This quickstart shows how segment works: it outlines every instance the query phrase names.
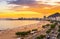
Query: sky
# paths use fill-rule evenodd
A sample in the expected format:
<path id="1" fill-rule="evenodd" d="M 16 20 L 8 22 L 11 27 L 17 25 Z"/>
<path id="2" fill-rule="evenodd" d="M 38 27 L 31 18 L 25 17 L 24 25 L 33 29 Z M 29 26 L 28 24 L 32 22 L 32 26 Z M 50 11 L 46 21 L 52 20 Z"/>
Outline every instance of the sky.
<path id="1" fill-rule="evenodd" d="M 14 17 L 12 18 L 25 17 L 39 17 L 48 16 L 57 12 L 60 12 L 60 0 L 0 0 L 0 18 L 10 18 Z"/>

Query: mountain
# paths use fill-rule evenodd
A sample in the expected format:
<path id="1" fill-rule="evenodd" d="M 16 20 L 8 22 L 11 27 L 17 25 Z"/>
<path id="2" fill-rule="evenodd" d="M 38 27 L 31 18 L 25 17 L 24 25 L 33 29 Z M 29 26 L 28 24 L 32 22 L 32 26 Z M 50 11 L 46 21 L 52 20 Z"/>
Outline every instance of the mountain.
<path id="1" fill-rule="evenodd" d="M 48 18 L 52 17 L 56 17 L 60 16 L 60 13 L 56 12 L 58 13 L 53 14 L 48 16 Z"/>

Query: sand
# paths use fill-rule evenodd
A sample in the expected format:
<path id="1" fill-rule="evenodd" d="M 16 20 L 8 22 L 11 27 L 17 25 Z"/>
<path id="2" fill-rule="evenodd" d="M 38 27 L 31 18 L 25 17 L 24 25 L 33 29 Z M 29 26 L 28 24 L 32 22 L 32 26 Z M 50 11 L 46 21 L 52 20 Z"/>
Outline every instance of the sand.
<path id="1" fill-rule="evenodd" d="M 38 29 L 39 31 L 42 30 L 42 25 L 49 24 L 49 22 L 47 21 L 40 21 L 40 22 L 33 24 L 26 25 L 19 27 L 11 29 L 8 29 L 0 32 L 0 39 L 17 39 L 15 33 L 18 32 L 26 31 L 34 29 Z"/>

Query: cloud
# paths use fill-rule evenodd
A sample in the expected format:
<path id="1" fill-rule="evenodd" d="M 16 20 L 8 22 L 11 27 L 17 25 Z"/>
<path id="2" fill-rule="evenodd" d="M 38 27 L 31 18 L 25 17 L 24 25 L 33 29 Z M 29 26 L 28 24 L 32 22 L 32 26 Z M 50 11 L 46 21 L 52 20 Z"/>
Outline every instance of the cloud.
<path id="1" fill-rule="evenodd" d="M 57 2 L 60 2 L 60 0 L 35 0 L 38 4 L 42 4 L 54 6 L 55 5 L 59 6 L 60 4 L 60 3 Z"/>
<path id="2" fill-rule="evenodd" d="M 34 4 L 35 2 L 35 0 L 17 0 L 15 1 L 10 1 L 10 4 L 15 4 L 22 5 L 26 4 L 24 5 L 30 4 Z"/>
<path id="3" fill-rule="evenodd" d="M 54 8 L 56 6 L 60 6 L 60 0 L 0 0 L 0 8 L 1 6 L 0 11 L 2 10 L 3 12 L 3 8 L 5 11 L 6 9 L 11 10 L 11 9 L 14 10 L 23 10 L 31 8 L 38 8 L 45 9 L 49 9 L 53 7 Z"/>
<path id="4" fill-rule="evenodd" d="M 34 0 L 36 1 L 47 2 L 60 2 L 60 0 Z"/>
<path id="5" fill-rule="evenodd" d="M 0 0 L 0 12 L 7 12 L 12 11 L 10 9 L 16 6 L 18 5 L 13 4 L 9 4 L 9 1 L 13 1 L 11 0 Z M 12 0 L 15 1 L 17 0 Z"/>
<path id="6" fill-rule="evenodd" d="M 15 1 L 9 0 L 8 3 L 10 7 L 11 5 L 12 10 L 18 10 L 16 11 L 23 10 L 24 10 L 31 7 L 34 7 L 34 4 L 36 4 L 36 1 L 34 0 L 13 0 Z"/>
<path id="7" fill-rule="evenodd" d="M 45 6 L 60 6 L 60 0 L 12 0 L 14 1 L 10 0 L 9 3 L 10 4 L 19 5 L 23 5 L 33 7 L 39 7 L 44 5 Z"/>

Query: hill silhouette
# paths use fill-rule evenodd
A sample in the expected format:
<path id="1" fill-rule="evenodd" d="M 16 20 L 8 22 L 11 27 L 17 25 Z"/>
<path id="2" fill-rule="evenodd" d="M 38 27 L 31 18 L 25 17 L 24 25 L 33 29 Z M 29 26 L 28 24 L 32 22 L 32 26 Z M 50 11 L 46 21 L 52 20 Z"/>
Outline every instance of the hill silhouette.
<path id="1" fill-rule="evenodd" d="M 58 12 L 54 14 L 48 16 L 48 18 L 52 17 L 56 17 L 60 16 L 60 13 Z"/>

